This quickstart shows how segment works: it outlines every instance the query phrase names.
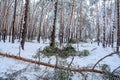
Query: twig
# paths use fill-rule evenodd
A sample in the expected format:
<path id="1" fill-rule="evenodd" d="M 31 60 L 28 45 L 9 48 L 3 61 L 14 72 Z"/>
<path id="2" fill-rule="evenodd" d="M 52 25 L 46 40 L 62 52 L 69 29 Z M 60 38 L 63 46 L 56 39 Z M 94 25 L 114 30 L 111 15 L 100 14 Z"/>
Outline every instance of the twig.
<path id="1" fill-rule="evenodd" d="M 72 64 L 74 59 L 74 56 L 73 56 L 71 61 L 69 65 L 68 63 L 68 67 L 69 69 Z"/>
<path id="2" fill-rule="evenodd" d="M 12 80 L 13 79 L 14 80 L 17 76 L 26 71 L 30 64 L 29 63 L 26 67 L 13 73 L 9 75 L 9 78 Z"/>
<path id="3" fill-rule="evenodd" d="M 105 56 L 99 60 L 97 62 L 93 67 L 92 69 L 94 70 L 97 64 L 103 60 L 104 59 L 108 57 L 114 55 L 112 54 L 116 54 L 116 52 L 114 52 Z"/>
<path id="4" fill-rule="evenodd" d="M 119 70 L 120 66 L 117 67 L 117 68 L 112 71 L 113 74 L 118 68 Z"/>
<path id="5" fill-rule="evenodd" d="M 35 74 L 33 74 L 37 77 L 39 78 L 36 80 L 42 79 L 43 79 L 43 78 L 45 74 L 46 72 L 47 74 L 47 70 L 46 70 L 43 72 L 44 73 L 39 76 Z"/>

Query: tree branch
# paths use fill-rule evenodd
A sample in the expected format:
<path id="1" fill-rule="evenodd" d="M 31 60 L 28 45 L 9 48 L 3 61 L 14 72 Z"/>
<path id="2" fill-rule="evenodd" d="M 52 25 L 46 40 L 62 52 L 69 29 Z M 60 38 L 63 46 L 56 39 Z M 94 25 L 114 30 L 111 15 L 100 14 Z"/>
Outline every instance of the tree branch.
<path id="1" fill-rule="evenodd" d="M 102 58 L 96 62 L 96 63 L 93 67 L 92 69 L 94 70 L 98 63 L 105 59 L 106 58 L 115 54 L 117 53 L 115 52 L 112 53 L 107 55 Z"/>
<path id="2" fill-rule="evenodd" d="M 46 63 L 32 60 L 31 59 L 27 59 L 19 56 L 17 56 L 6 54 L 0 53 L 0 56 L 6 57 L 19 60 L 26 62 L 27 62 L 40 65 L 47 66 L 48 67 L 60 69 L 67 70 L 80 73 L 85 72 L 92 72 L 102 74 L 106 72 L 103 71 L 97 70 L 93 69 L 95 70 L 87 68 L 82 68 L 78 69 L 65 67 L 61 66 L 58 66 Z"/>
<path id="3" fill-rule="evenodd" d="M 120 66 L 119 66 L 113 70 L 112 73 L 113 73 L 120 68 Z"/>

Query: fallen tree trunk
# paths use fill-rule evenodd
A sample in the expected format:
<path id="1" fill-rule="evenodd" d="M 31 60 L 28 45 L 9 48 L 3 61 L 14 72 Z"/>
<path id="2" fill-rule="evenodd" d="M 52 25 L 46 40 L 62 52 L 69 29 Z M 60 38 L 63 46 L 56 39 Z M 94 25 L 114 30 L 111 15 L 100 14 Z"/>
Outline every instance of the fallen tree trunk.
<path id="1" fill-rule="evenodd" d="M 80 73 L 81 74 L 83 72 L 89 72 L 101 74 L 106 74 L 106 72 L 99 70 L 97 70 L 93 68 L 84 68 L 86 67 L 75 69 L 77 68 L 72 68 L 61 66 L 59 66 L 47 63 L 37 61 L 29 59 L 24 58 L 19 56 L 15 56 L 13 55 L 0 53 L 0 57 L 1 56 L 14 59 L 26 62 L 35 64 L 42 65 L 48 67 L 60 69 L 71 71 Z M 118 75 L 117 75 L 110 73 L 110 75 L 115 77 L 120 78 L 120 76 Z"/>
<path id="2" fill-rule="evenodd" d="M 104 73 L 104 71 L 96 70 L 95 69 L 93 70 L 94 69 L 82 68 L 78 69 L 65 67 L 61 66 L 59 66 L 51 64 L 46 63 L 33 60 L 24 58 L 23 57 L 15 56 L 13 55 L 0 53 L 0 56 L 6 57 L 19 60 L 26 62 L 27 62 L 40 65 L 47 66 L 48 67 L 60 69 L 67 70 L 80 73 L 83 72 L 92 72 L 102 74 Z"/>

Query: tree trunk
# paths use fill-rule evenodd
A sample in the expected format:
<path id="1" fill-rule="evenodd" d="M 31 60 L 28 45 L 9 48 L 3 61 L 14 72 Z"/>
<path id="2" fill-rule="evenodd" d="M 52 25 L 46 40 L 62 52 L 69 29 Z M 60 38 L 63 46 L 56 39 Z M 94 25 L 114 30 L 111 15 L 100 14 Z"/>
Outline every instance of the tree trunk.
<path id="1" fill-rule="evenodd" d="M 0 31 L 0 42 L 1 40 L 1 29 Z"/>
<path id="2" fill-rule="evenodd" d="M 63 0 L 61 0 L 61 8 L 60 12 L 61 10 L 60 15 L 60 32 L 59 34 L 60 46 L 63 42 L 64 30 L 64 29 L 63 16 Z"/>
<path id="3" fill-rule="evenodd" d="M 29 0 L 26 0 L 25 8 L 25 12 L 24 21 L 22 34 L 21 46 L 24 51 L 24 46 L 26 37 L 27 31 L 27 22 L 28 14 L 29 4 Z"/>
<path id="4" fill-rule="evenodd" d="M 112 49 L 113 48 L 114 42 L 114 27 L 113 25 L 111 37 L 112 37 L 111 44 Z"/>
<path id="5" fill-rule="evenodd" d="M 97 17 L 96 22 L 97 20 L 96 24 L 97 22 L 96 26 L 97 24 L 97 42 L 99 47 L 100 41 L 100 32 L 99 19 L 99 12 L 98 5 L 96 3 L 97 11 Z"/>
<path id="6" fill-rule="evenodd" d="M 42 7 L 40 19 L 39 31 L 38 34 L 37 41 L 40 43 L 41 29 L 43 18 L 43 12 L 44 8 L 43 10 L 43 4 L 44 4 L 42 0 Z"/>
<path id="7" fill-rule="evenodd" d="M 119 17 L 119 4 L 120 0 L 117 0 L 117 47 L 116 51 L 119 53 L 120 40 L 120 30 Z"/>
<path id="8" fill-rule="evenodd" d="M 105 6 L 106 8 L 105 3 L 106 0 L 104 0 L 103 4 L 104 8 L 103 19 L 103 46 L 105 49 L 106 41 L 106 36 L 105 23 L 105 16 L 106 18 L 105 14 L 106 16 L 105 11 Z"/>
<path id="9" fill-rule="evenodd" d="M 12 24 L 12 43 L 14 43 L 15 37 L 15 27 L 16 15 L 16 10 L 17 4 L 17 0 L 15 0 L 14 11 Z"/>
<path id="10" fill-rule="evenodd" d="M 79 31 L 80 29 L 79 34 L 79 40 L 82 40 L 82 32 L 83 20 L 82 7 L 82 0 L 80 2 L 80 26 Z"/>
<path id="11" fill-rule="evenodd" d="M 51 34 L 51 41 L 50 45 L 51 47 L 55 47 L 55 35 L 56 25 L 56 21 L 57 17 L 56 19 L 57 15 L 57 7 L 58 1 L 56 1 L 54 7 L 55 11 L 54 9 L 54 19 L 53 26 L 53 30 Z"/>

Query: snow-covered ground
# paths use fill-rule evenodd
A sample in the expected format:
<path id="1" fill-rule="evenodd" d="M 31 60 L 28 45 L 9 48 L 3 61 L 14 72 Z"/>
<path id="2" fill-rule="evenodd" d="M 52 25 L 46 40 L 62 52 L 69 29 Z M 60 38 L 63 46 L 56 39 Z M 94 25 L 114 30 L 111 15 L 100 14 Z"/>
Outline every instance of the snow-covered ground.
<path id="1" fill-rule="evenodd" d="M 15 80 L 23 80 L 23 78 L 27 77 L 28 80 L 37 80 L 38 76 L 42 74 L 46 71 L 49 72 L 53 71 L 53 69 L 47 67 L 47 68 L 43 66 L 40 66 L 17 60 L 4 57 L 0 56 L 0 77 L 5 77 L 5 75 L 11 76 L 8 74 L 11 74 L 17 71 L 22 70 L 23 70 L 21 74 L 17 75 L 16 74 Z M 73 62 L 72 65 L 74 68 L 90 66 L 92 66 L 100 59 L 106 55 L 110 54 L 111 52 L 115 51 L 115 48 L 111 48 L 111 47 L 104 48 L 101 46 L 97 46 L 97 43 L 92 43 L 94 44 L 88 43 L 80 43 L 78 44 L 80 45 L 76 44 L 71 45 L 77 50 L 81 51 L 85 49 L 89 50 L 90 51 L 90 55 L 86 57 L 81 57 L 77 56 L 75 57 Z M 17 40 L 14 44 L 7 42 L 6 43 L 0 42 L 0 52 L 15 55 L 19 55 L 19 50 L 20 52 L 22 57 L 35 60 L 36 59 L 32 56 L 36 55 L 38 49 L 42 49 L 41 50 L 46 46 L 50 44 L 46 43 L 44 43 L 30 42 L 26 42 L 25 45 L 25 50 L 20 50 L 20 42 L 17 42 Z M 100 62 L 100 64 L 106 64 L 110 66 L 111 70 L 113 70 L 119 66 L 120 66 L 120 57 L 116 55 L 114 55 L 112 56 L 107 58 Z M 42 61 L 40 62 L 52 63 L 50 64 L 55 64 L 56 60 L 55 56 L 49 57 L 49 58 L 41 56 L 40 60 Z M 70 63 L 72 59 L 72 57 L 70 57 L 64 60 L 65 61 L 68 63 Z M 76 74 L 73 78 L 73 80 L 79 80 L 79 78 Z M 51 74 L 50 72 L 49 74 Z"/>

